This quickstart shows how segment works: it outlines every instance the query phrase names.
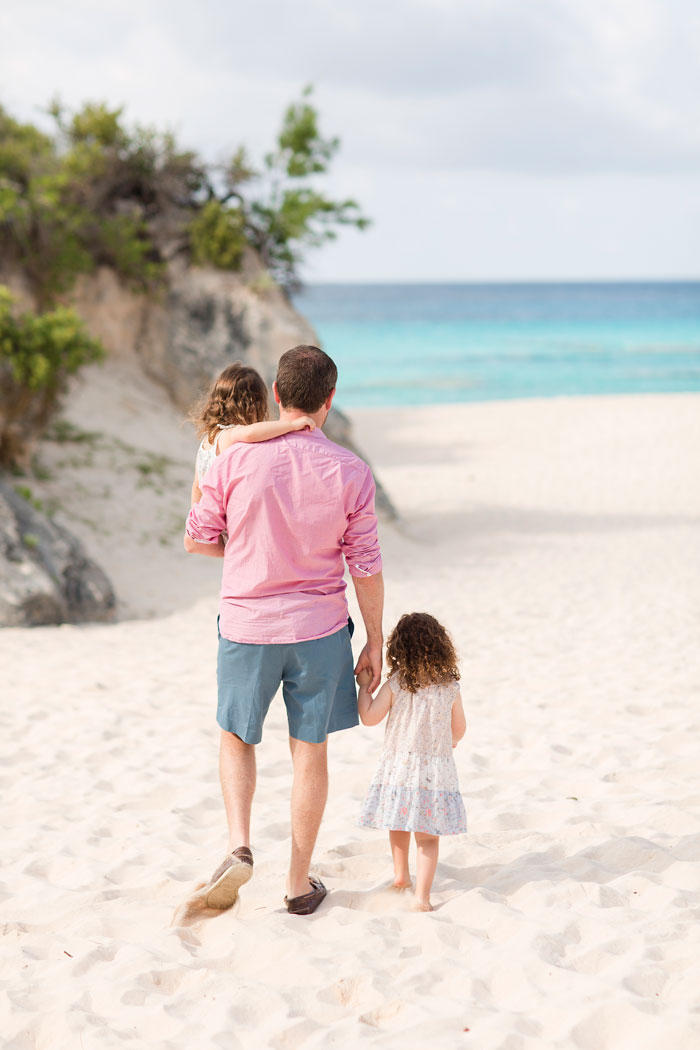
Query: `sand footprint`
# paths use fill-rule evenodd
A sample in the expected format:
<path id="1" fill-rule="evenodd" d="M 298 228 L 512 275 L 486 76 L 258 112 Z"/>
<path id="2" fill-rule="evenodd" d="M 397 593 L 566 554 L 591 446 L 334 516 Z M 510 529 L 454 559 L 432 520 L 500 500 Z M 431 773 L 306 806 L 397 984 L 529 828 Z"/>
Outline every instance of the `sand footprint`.
<path id="1" fill-rule="evenodd" d="M 220 916 L 230 909 L 218 909 L 207 906 L 203 898 L 198 894 L 208 883 L 200 883 L 189 897 L 176 907 L 170 923 L 170 928 L 177 927 L 189 927 L 199 922 Z"/>

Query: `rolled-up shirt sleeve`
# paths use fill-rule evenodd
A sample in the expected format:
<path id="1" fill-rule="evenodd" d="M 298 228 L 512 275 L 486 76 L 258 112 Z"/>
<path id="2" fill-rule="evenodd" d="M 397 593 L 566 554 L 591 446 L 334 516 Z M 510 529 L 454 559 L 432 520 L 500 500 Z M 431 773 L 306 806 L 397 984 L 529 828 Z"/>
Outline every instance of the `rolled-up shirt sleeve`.
<path id="1" fill-rule="evenodd" d="M 360 577 L 372 576 L 382 571 L 382 562 L 377 533 L 377 520 L 375 510 L 375 485 L 371 472 L 367 466 L 357 496 L 355 506 L 348 516 L 348 523 L 343 539 L 343 552 L 350 575 Z"/>
<path id="2" fill-rule="evenodd" d="M 226 507 L 221 474 L 212 468 L 208 472 L 201 484 L 202 495 L 200 501 L 192 506 L 186 521 L 186 534 L 196 541 L 207 544 L 216 544 L 220 536 L 226 529 Z"/>

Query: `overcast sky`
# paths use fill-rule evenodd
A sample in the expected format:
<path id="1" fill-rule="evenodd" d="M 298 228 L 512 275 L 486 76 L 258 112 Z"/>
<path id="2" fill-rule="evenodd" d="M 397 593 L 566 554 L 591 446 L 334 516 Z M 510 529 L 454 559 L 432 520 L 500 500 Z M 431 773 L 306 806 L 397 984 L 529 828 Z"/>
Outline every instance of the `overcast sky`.
<path id="1" fill-rule="evenodd" d="M 90 99 L 125 105 L 127 119 L 174 128 L 182 142 L 217 160 L 243 141 L 258 158 L 271 144 L 285 105 L 313 82 L 324 133 L 341 137 L 342 147 L 326 183 L 329 194 L 355 197 L 375 224 L 364 235 L 349 230 L 310 259 L 306 276 L 323 280 L 448 280 L 700 277 L 700 4 L 693 0 L 359 0 L 339 6 L 320 0 L 227 2 L 168 0 L 5 0 L 0 9 L 0 103 L 21 119 L 41 120 L 40 110 L 55 94 L 72 107 Z"/>

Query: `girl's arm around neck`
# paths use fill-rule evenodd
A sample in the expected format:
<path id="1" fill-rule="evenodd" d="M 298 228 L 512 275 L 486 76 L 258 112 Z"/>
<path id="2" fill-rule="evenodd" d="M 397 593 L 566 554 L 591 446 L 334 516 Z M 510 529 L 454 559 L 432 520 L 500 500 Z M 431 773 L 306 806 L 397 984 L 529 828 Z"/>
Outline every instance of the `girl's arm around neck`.
<path id="1" fill-rule="evenodd" d="M 290 422 L 276 421 L 268 421 L 236 426 L 222 432 L 218 444 L 218 451 L 221 452 L 235 443 L 256 443 L 273 439 L 293 431 L 297 431 L 305 429 L 314 430 L 316 426 L 315 422 L 308 416 L 302 416 Z"/>
<path id="2" fill-rule="evenodd" d="M 359 672 L 357 679 L 359 688 L 358 699 L 358 712 L 363 725 L 374 726 L 381 722 L 386 716 L 392 704 L 392 691 L 388 682 L 384 684 L 374 697 L 369 691 L 369 687 L 372 681 L 372 672 L 368 669 L 364 669 Z"/>
<path id="3" fill-rule="evenodd" d="M 452 747 L 455 748 L 464 736 L 466 731 L 466 720 L 462 704 L 461 693 L 457 689 L 457 694 L 452 706 L 451 715 Z"/>

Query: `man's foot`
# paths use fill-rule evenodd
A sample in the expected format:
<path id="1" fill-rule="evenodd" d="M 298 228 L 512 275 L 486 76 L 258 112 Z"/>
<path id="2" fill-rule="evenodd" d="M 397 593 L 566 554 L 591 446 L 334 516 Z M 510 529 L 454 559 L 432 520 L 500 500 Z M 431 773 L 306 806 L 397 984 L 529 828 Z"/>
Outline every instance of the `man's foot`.
<path id="1" fill-rule="evenodd" d="M 247 847 L 238 847 L 227 857 L 212 875 L 209 881 L 197 895 L 202 898 L 204 904 L 208 907 L 223 911 L 229 909 L 237 900 L 239 889 L 251 879 L 253 872 L 253 858 L 251 850 Z"/>
<path id="2" fill-rule="evenodd" d="M 313 875 L 309 875 L 309 882 L 312 888 L 310 892 L 295 897 L 289 898 L 286 895 L 284 899 L 287 910 L 290 914 L 303 915 L 307 915 L 313 913 L 325 897 L 327 893 L 327 889 L 323 884 L 320 879 Z"/>
<path id="3" fill-rule="evenodd" d="M 429 900 L 426 901 L 415 898 L 411 904 L 411 910 L 421 912 L 430 912 L 434 910 Z"/>

